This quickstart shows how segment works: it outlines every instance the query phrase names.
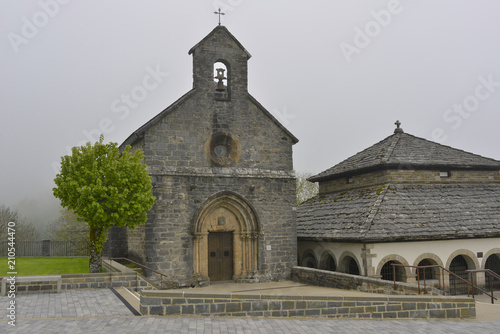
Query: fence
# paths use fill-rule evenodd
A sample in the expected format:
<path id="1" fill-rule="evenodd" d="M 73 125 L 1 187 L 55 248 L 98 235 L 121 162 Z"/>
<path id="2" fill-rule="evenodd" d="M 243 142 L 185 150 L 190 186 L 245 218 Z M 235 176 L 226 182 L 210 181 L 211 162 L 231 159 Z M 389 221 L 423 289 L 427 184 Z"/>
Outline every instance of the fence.
<path id="1" fill-rule="evenodd" d="M 17 241 L 15 244 L 15 254 L 17 257 L 38 256 L 85 256 L 89 255 L 89 242 L 83 241 L 78 242 L 68 241 L 61 241 L 43 240 L 41 241 Z M 8 256 L 8 241 L 0 242 L 0 256 Z"/>

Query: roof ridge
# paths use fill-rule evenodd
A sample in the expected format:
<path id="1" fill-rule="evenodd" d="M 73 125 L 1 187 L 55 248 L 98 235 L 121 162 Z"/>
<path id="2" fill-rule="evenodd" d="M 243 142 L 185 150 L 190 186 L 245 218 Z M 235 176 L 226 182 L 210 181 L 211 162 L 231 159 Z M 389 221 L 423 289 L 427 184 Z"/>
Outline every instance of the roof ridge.
<path id="1" fill-rule="evenodd" d="M 293 135 L 276 117 L 272 114 L 254 97 L 247 91 L 247 95 L 249 98 L 249 100 L 255 104 L 257 108 L 258 108 L 268 117 L 281 129 L 288 135 L 289 135 L 294 145 L 295 144 L 299 142 L 298 138 Z"/>
<path id="2" fill-rule="evenodd" d="M 188 51 L 188 54 L 191 55 L 195 50 L 197 48 L 213 34 L 218 30 L 222 30 L 226 32 L 229 36 L 238 46 L 241 50 L 247 54 L 248 59 L 251 58 L 251 55 L 245 48 L 236 38 L 226 27 L 222 25 L 218 25 L 209 33 L 201 40 Z"/>
<path id="3" fill-rule="evenodd" d="M 407 133 L 403 133 L 414 138 L 428 142 L 433 144 L 438 145 L 444 148 L 451 149 L 455 151 L 456 151 L 467 154 L 484 159 L 490 160 L 494 162 L 500 162 L 500 160 L 497 160 L 493 158 L 487 157 L 461 149 L 447 145 L 446 145 L 430 140 L 420 137 Z"/>
<path id="4" fill-rule="evenodd" d="M 374 219 L 380 208 L 382 202 L 385 197 L 385 195 L 391 184 L 389 183 L 388 183 L 383 186 L 382 187 L 380 191 L 377 190 L 377 198 L 369 212 L 369 213 L 363 225 L 364 225 L 365 230 L 364 235 L 365 239 L 372 228 Z"/>
<path id="5" fill-rule="evenodd" d="M 386 163 L 389 161 L 396 146 L 399 142 L 400 138 L 401 138 L 400 133 L 395 133 L 395 134 L 391 136 L 396 138 L 391 144 L 388 149 L 385 155 L 381 160 Z"/>
<path id="6" fill-rule="evenodd" d="M 146 130 L 159 121 L 173 110 L 179 105 L 186 99 L 196 92 L 196 88 L 193 88 L 187 92 L 171 104 L 165 108 L 159 113 L 145 123 L 136 130 L 124 140 L 120 146 L 120 148 L 124 148 L 127 145 L 132 145 L 139 140 Z"/>

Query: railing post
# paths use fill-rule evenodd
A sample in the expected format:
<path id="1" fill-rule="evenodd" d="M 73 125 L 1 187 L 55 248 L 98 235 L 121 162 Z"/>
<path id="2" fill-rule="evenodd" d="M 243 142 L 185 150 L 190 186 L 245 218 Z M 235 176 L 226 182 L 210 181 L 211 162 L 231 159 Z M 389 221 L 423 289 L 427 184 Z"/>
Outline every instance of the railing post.
<path id="1" fill-rule="evenodd" d="M 490 285 L 491 297 L 491 301 L 493 305 L 494 303 L 493 289 L 493 285 L 492 282 L 494 277 L 491 274 L 490 277 Z"/>
<path id="2" fill-rule="evenodd" d="M 394 287 L 395 292 L 396 290 L 396 273 L 395 266 L 396 265 L 392 264 L 393 268 L 393 273 Z"/>
<path id="3" fill-rule="evenodd" d="M 472 284 L 472 296 L 473 300 L 475 298 L 474 295 L 474 279 L 472 275 L 473 274 L 469 272 L 468 275 L 469 273 L 469 279 L 471 280 Z"/>
<path id="4" fill-rule="evenodd" d="M 418 294 L 420 295 L 421 291 L 420 290 L 420 285 L 419 270 L 421 268 L 416 267 L 418 268 L 416 268 L 417 278 Z"/>
<path id="5" fill-rule="evenodd" d="M 443 295 L 446 296 L 445 285 L 444 272 L 444 268 L 439 268 L 441 269 L 442 283 L 442 287 Z"/>
<path id="6" fill-rule="evenodd" d="M 426 267 L 423 267 L 424 284 L 424 294 L 427 294 L 426 287 L 426 271 L 425 273 Z"/>

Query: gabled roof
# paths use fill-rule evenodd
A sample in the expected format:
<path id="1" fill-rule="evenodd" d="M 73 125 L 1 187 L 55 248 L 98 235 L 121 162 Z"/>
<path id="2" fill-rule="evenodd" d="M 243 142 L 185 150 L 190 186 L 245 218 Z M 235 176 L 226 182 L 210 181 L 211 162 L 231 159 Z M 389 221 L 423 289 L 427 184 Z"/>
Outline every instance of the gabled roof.
<path id="1" fill-rule="evenodd" d="M 247 54 L 247 58 L 248 60 L 251 56 L 251 55 L 243 46 L 229 31 L 225 26 L 220 25 L 215 27 L 212 31 L 199 42 L 189 50 L 188 54 L 190 55 L 201 45 L 208 39 L 217 32 L 221 31 L 225 33 L 237 44 L 239 48 Z"/>
<path id="2" fill-rule="evenodd" d="M 387 184 L 378 187 L 359 189 L 317 196 L 303 203 L 297 210 L 297 236 L 302 239 L 357 242 L 372 242 L 430 240 L 494 237 L 500 237 L 500 184 L 420 184 L 416 185 L 404 184 Z"/>
<path id="3" fill-rule="evenodd" d="M 297 144 L 299 140 L 284 126 L 264 107 L 251 95 L 248 92 L 248 96 L 251 102 L 253 103 L 268 117 L 282 130 L 291 138 L 293 144 Z"/>
<path id="4" fill-rule="evenodd" d="M 180 105 L 194 95 L 197 89 L 192 89 L 168 107 L 154 117 L 135 131 L 120 145 L 120 149 L 123 149 L 127 145 L 133 145 L 144 137 L 144 133 L 152 126 L 169 114 L 174 110 Z M 253 103 L 268 117 L 281 129 L 291 138 L 293 144 L 296 144 L 299 140 L 286 128 L 268 111 L 252 96 L 248 93 L 247 93 L 249 100 Z"/>
<path id="5" fill-rule="evenodd" d="M 133 145 L 144 137 L 144 133 L 152 126 L 158 122 L 195 94 L 197 89 L 193 88 L 180 98 L 135 131 L 120 145 L 121 150 L 127 145 Z M 221 32 L 228 35 L 237 45 L 241 50 L 245 52 L 249 59 L 251 56 L 236 38 L 230 33 L 226 27 L 222 26 L 217 26 L 204 38 L 192 48 L 190 49 L 189 54 L 193 53 L 195 49 L 202 45 L 206 40 L 212 37 L 216 33 Z M 268 111 L 252 96 L 247 91 L 247 95 L 250 101 L 256 105 L 265 115 L 271 119 L 273 123 L 286 133 L 291 139 L 293 144 L 297 143 L 298 139 L 287 129 Z"/>
<path id="6" fill-rule="evenodd" d="M 343 161 L 329 169 L 308 179 L 315 182 L 338 178 L 374 170 L 395 168 L 416 169 L 428 168 L 435 169 L 462 169 L 489 170 L 500 169 L 500 161 L 484 157 L 437 143 L 405 133 L 399 127 L 394 134 L 366 149 Z"/>
<path id="7" fill-rule="evenodd" d="M 164 117 L 170 113 L 174 110 L 180 105 L 191 97 L 197 91 L 194 89 L 193 88 L 165 109 L 143 125 L 135 131 L 120 145 L 120 149 L 124 148 L 128 145 L 133 145 L 144 137 L 144 133 L 152 126 L 158 122 Z"/>

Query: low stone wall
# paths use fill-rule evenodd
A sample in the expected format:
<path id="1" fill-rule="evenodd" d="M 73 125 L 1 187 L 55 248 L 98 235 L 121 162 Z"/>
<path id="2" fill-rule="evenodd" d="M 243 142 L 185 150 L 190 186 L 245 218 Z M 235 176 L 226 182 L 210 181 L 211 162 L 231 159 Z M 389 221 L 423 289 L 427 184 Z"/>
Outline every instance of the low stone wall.
<path id="1" fill-rule="evenodd" d="M 418 295 L 418 288 L 415 284 L 411 284 L 400 282 L 396 282 L 396 290 L 394 290 L 394 282 L 362 276 L 309 268 L 305 267 L 293 267 L 291 279 L 294 281 L 306 284 L 348 290 L 355 290 L 364 292 L 397 295 Z M 427 294 L 434 295 L 442 295 L 441 290 L 431 286 L 427 286 L 426 289 Z M 421 285 L 420 289 L 422 294 L 424 291 L 424 287 Z"/>
<path id="2" fill-rule="evenodd" d="M 111 263 L 107 260 L 103 262 L 103 267 L 109 272 L 105 273 L 83 274 L 72 274 L 60 275 L 62 279 L 61 290 L 74 289 L 86 289 L 105 288 L 118 287 L 122 286 L 128 288 L 135 288 L 139 291 L 143 289 L 155 289 L 155 287 L 139 275 L 133 270 L 113 261 Z M 43 291 L 57 291 L 57 283 L 53 281 L 44 281 L 35 279 L 29 282 L 16 282 L 16 289 L 17 293 Z"/>
<path id="3" fill-rule="evenodd" d="M 140 311 L 143 315 L 192 316 L 212 317 L 216 316 L 225 317 L 288 317 L 335 318 L 392 319 L 459 319 L 474 318 L 476 314 L 475 303 L 472 298 L 400 296 L 350 297 L 336 297 L 289 295 L 277 295 L 226 293 L 207 293 L 203 294 L 189 291 L 156 291 L 142 290 L 140 294 Z"/>

